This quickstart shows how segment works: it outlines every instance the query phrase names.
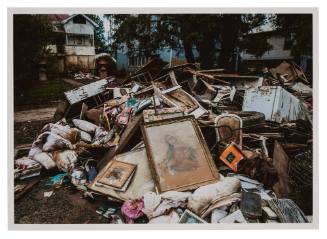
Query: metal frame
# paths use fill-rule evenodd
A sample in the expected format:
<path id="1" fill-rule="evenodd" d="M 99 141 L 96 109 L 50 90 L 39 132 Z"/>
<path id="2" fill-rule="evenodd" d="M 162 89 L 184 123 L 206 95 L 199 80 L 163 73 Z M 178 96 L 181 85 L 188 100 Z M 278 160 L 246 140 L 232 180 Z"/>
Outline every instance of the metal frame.
<path id="1" fill-rule="evenodd" d="M 242 133 L 243 123 L 242 118 L 235 114 L 231 114 L 225 113 L 227 114 L 222 114 L 216 117 L 214 121 L 215 129 L 216 134 L 217 142 L 220 142 L 220 140 L 226 140 L 220 138 L 219 129 L 220 127 L 224 127 L 222 126 L 218 126 L 218 123 L 219 119 L 226 117 L 232 117 L 238 119 L 240 122 L 240 126 L 238 130 L 240 130 L 240 135 L 239 144 L 242 149 Z M 231 131 L 233 131 L 232 128 Z M 228 127 L 227 125 L 226 127 Z"/>

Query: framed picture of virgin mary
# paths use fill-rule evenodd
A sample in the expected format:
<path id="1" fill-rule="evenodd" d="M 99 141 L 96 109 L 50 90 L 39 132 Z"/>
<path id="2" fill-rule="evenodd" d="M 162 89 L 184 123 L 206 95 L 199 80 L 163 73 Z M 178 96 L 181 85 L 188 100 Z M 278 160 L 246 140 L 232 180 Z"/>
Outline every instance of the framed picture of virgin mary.
<path id="1" fill-rule="evenodd" d="M 181 117 L 157 121 L 146 124 L 142 127 L 142 131 L 144 139 L 151 170 L 156 183 L 159 193 L 172 190 L 179 191 L 183 191 L 195 189 L 202 185 L 215 182 L 219 180 L 219 175 L 198 125 L 195 120 L 194 116 Z"/>

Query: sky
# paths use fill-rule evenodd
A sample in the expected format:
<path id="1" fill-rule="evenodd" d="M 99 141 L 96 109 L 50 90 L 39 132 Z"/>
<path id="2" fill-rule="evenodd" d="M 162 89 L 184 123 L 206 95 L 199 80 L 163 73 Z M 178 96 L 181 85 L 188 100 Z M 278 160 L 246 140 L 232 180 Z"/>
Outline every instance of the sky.
<path id="1" fill-rule="evenodd" d="M 103 16 L 105 15 L 99 15 L 102 20 L 103 20 L 104 27 L 106 34 L 109 30 L 109 23 L 108 19 Z"/>

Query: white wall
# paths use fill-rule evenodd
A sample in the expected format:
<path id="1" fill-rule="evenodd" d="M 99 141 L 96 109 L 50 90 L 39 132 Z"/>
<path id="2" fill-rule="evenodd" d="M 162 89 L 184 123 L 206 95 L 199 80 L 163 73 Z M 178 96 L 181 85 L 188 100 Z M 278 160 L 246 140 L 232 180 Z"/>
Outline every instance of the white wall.
<path id="1" fill-rule="evenodd" d="M 64 26 L 65 32 L 67 33 L 82 34 L 93 35 L 94 33 L 94 28 L 93 24 L 86 20 L 86 24 L 75 24 L 73 23 L 73 19 L 72 17 Z"/>
<path id="2" fill-rule="evenodd" d="M 66 55 L 95 55 L 95 48 L 92 46 L 77 46 L 65 45 L 65 51 Z"/>
<path id="3" fill-rule="evenodd" d="M 291 51 L 289 50 L 284 50 L 284 48 L 285 38 L 282 36 L 277 36 L 279 35 L 275 36 L 271 36 L 271 37 L 267 39 L 267 42 L 272 45 L 272 49 L 264 53 L 262 57 L 257 58 L 253 55 L 243 52 L 241 55 L 242 59 L 245 60 L 266 60 L 285 59 L 289 59 L 293 58 L 291 55 Z"/>

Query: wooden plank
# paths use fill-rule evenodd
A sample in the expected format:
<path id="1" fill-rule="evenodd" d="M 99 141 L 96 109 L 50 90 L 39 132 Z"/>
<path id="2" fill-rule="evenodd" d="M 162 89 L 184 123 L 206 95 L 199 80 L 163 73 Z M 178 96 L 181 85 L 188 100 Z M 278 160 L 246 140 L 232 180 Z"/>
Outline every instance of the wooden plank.
<path id="1" fill-rule="evenodd" d="M 143 121 L 143 116 L 144 115 L 140 114 L 136 116 L 129 122 L 129 123 L 127 127 L 124 131 L 120 139 L 120 141 L 118 147 L 112 148 L 106 154 L 97 165 L 98 170 L 100 170 L 105 167 L 105 166 L 117 153 L 121 153 L 124 148 L 126 147 L 130 140 L 139 128 L 141 125 Z"/>

